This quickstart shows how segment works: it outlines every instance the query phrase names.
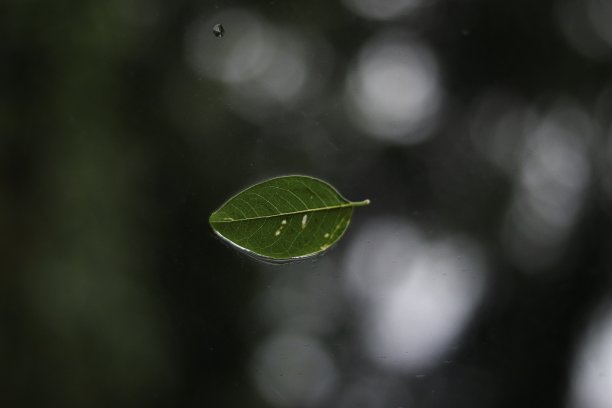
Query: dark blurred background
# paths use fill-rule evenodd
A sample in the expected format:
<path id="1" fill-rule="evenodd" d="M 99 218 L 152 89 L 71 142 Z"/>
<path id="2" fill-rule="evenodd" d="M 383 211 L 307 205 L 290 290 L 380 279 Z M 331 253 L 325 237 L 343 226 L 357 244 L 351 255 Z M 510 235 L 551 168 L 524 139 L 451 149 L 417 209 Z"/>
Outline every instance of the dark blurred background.
<path id="1" fill-rule="evenodd" d="M 68 1 L 4 0 L 0 8 L 0 407 L 424 407 L 541 407 L 612 408 L 612 229 L 612 3 L 608 0 L 513 0 L 171 1 L 151 0 Z M 213 237 L 208 215 L 234 192 L 265 178 L 294 173 L 323 177 L 352 200 L 371 199 L 371 206 L 357 210 L 347 235 L 325 256 L 298 264 L 271 266 L 242 256 Z M 218 22 L 226 28 L 222 39 L 212 33 Z"/>

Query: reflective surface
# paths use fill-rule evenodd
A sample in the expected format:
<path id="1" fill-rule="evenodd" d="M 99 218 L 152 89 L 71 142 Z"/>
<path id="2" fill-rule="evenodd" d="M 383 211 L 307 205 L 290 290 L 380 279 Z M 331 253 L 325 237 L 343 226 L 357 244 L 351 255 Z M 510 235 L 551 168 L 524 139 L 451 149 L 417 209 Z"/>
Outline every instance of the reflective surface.
<path id="1" fill-rule="evenodd" d="M 572 408 L 612 407 L 612 309 L 610 305 L 612 266 L 612 7 L 606 0 L 484 1 L 417 0 L 314 2 L 212 2 L 140 0 L 78 3 L 8 0 L 0 14 L 0 246 L 0 359 L 5 375 L 1 379 L 0 406 L 261 407 L 491 407 L 558 406 Z M 216 238 L 208 224 L 208 216 L 232 193 L 264 179 L 285 174 L 307 174 L 329 181 L 348 197 L 369 197 L 373 203 L 355 213 L 345 238 L 324 256 L 298 264 L 270 265 L 241 256 Z"/>

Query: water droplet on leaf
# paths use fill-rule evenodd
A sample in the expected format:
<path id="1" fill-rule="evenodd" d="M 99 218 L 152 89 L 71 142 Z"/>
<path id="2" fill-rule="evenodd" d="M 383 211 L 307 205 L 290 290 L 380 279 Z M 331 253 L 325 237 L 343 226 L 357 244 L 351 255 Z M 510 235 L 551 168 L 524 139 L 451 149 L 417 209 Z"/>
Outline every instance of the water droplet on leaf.
<path id="1" fill-rule="evenodd" d="M 216 24 L 215 26 L 214 24 L 213 31 L 214 35 L 218 38 L 220 38 L 224 36 L 225 30 L 222 24 Z"/>

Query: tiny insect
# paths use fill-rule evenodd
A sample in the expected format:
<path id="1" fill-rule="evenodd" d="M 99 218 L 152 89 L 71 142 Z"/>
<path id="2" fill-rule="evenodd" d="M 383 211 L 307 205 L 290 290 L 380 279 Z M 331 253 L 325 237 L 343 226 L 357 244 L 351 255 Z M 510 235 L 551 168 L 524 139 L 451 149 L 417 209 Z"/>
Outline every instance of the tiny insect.
<path id="1" fill-rule="evenodd" d="M 219 38 L 223 37 L 225 32 L 225 30 L 222 24 L 215 24 L 213 28 L 213 32 L 216 37 Z"/>

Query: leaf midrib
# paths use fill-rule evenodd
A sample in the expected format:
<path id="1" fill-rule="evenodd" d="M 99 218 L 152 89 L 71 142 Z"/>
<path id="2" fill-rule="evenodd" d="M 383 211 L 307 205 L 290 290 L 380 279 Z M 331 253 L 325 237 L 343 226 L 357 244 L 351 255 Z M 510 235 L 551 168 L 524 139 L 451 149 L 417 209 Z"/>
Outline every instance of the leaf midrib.
<path id="1" fill-rule="evenodd" d="M 299 210 L 297 211 L 285 212 L 276 214 L 266 215 L 251 217 L 229 220 L 219 220 L 211 221 L 211 223 L 219 224 L 220 223 L 230 223 L 248 221 L 252 220 L 272 218 L 277 217 L 286 216 L 309 213 L 323 211 L 354 207 L 364 206 L 369 204 L 369 200 L 365 200 L 358 202 L 350 202 L 342 204 L 335 205 L 310 209 Z"/>

